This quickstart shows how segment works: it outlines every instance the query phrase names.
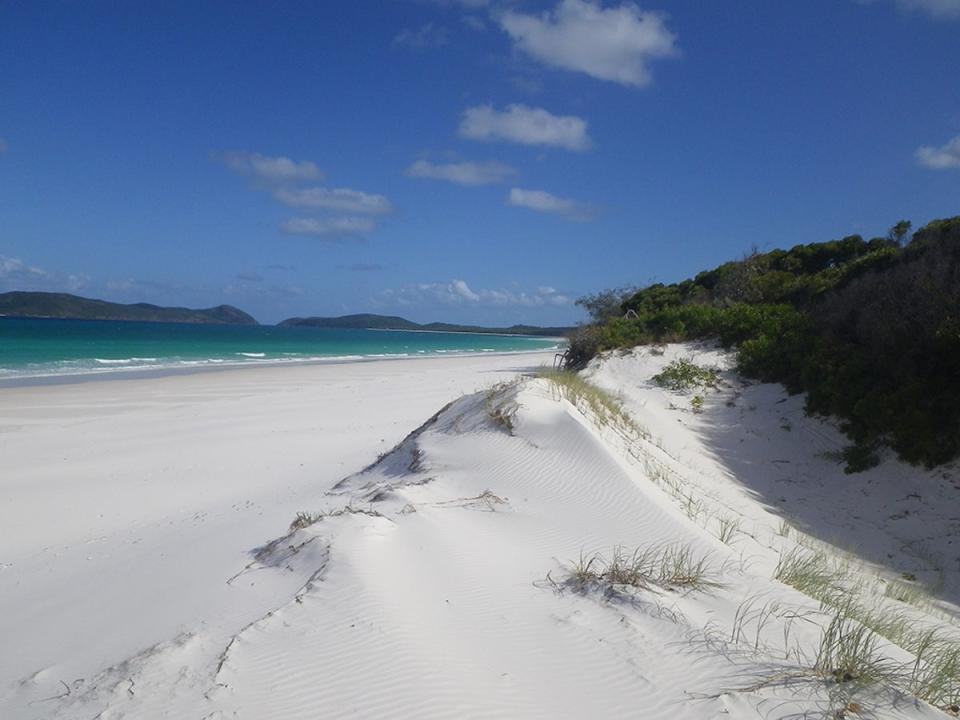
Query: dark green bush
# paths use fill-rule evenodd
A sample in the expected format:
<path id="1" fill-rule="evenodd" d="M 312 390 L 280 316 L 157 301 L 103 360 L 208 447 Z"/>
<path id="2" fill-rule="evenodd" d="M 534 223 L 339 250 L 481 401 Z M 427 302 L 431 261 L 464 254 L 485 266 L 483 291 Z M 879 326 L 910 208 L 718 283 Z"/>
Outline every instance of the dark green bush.
<path id="1" fill-rule="evenodd" d="M 859 236 L 750 255 L 673 285 L 655 284 L 631 294 L 620 307 L 630 318 L 618 317 L 579 330 L 571 342 L 571 366 L 582 366 L 599 351 L 652 342 L 716 338 L 725 346 L 737 348 L 738 369 L 747 376 L 784 384 L 790 392 L 807 392 L 807 412 L 839 417 L 854 444 L 843 454 L 849 471 L 864 469 L 875 461 L 878 446 L 889 445 L 906 461 L 933 466 L 960 456 L 960 217 L 929 223 L 902 249 L 896 235 L 866 241 Z"/>

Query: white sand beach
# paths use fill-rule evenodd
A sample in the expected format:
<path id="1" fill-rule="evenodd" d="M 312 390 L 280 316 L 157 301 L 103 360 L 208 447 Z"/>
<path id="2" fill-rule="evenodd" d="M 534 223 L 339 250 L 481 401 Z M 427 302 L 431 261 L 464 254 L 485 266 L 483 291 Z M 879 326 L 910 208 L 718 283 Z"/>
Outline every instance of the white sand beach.
<path id="1" fill-rule="evenodd" d="M 269 368 L 0 390 L 0 718 L 615 718 L 944 717 L 944 710 L 916 698 L 896 678 L 874 683 L 831 680 L 815 660 L 834 611 L 775 577 L 785 558 L 816 555 L 863 608 L 954 638 L 960 575 L 955 544 L 960 525 L 950 501 L 958 475 L 951 469 L 929 473 L 888 459 L 876 469 L 849 477 L 829 454 L 845 444 L 831 425 L 803 415 L 801 397 L 788 397 L 779 386 L 747 384 L 730 371 L 731 359 L 719 350 L 690 345 L 620 353 L 593 364 L 582 376 L 623 401 L 622 417 L 531 374 L 554 359 L 549 353 Z M 609 562 L 615 547 L 705 559 L 697 581 L 662 574 L 635 588 L 587 576 L 570 582 L 570 568 L 599 554 Z M 650 378 L 677 356 L 721 369 L 722 384 L 704 392 L 703 412 L 695 412 L 690 396 L 661 389 Z M 904 629 L 900 648 L 882 637 L 878 644 L 891 663 L 911 663 Z"/>

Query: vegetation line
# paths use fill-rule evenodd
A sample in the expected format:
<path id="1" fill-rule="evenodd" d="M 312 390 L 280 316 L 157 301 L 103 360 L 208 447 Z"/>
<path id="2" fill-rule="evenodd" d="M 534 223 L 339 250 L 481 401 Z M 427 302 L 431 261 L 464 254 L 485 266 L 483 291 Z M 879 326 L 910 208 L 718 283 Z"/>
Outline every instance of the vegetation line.
<path id="1" fill-rule="evenodd" d="M 784 384 L 791 393 L 806 392 L 808 413 L 838 416 L 852 442 L 842 457 L 849 473 L 865 469 L 878 462 L 877 450 L 888 445 L 905 461 L 932 467 L 960 457 L 960 268 L 960 217 L 929 223 L 908 241 L 910 223 L 898 222 L 886 237 L 867 241 L 859 236 L 762 253 L 756 252 L 679 283 L 652 285 L 638 291 L 620 288 L 581 298 L 578 303 L 590 312 L 594 322 L 575 331 L 567 355 L 568 368 L 579 369 L 601 351 L 658 342 L 717 338 L 723 346 L 736 348 L 738 371 L 747 377 Z"/>

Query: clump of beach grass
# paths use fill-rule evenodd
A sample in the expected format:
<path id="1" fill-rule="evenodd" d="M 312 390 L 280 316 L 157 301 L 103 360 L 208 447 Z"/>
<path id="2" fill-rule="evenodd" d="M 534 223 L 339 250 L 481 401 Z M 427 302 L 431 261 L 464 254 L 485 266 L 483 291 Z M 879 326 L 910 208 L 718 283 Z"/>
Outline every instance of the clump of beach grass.
<path id="1" fill-rule="evenodd" d="M 741 524 L 739 518 L 724 516 L 718 517 L 718 539 L 726 545 L 730 545 L 735 537 L 740 531 Z"/>
<path id="2" fill-rule="evenodd" d="M 847 574 L 842 568 L 838 568 L 824 552 L 813 552 L 797 548 L 781 555 L 775 570 L 774 577 L 778 580 L 817 600 L 829 604 L 836 604 L 838 598 L 844 595 L 848 589 L 844 587 L 843 582 Z"/>
<path id="3" fill-rule="evenodd" d="M 484 399 L 487 414 L 494 425 L 512 435 L 515 431 L 515 418 L 519 408 L 513 398 L 508 395 L 508 391 L 516 385 L 517 380 L 498 383 L 491 387 L 486 393 Z"/>
<path id="4" fill-rule="evenodd" d="M 609 393 L 594 385 L 575 372 L 551 370 L 542 370 L 540 376 L 548 381 L 558 395 L 569 402 L 582 412 L 589 415 L 601 426 L 611 427 L 628 436 L 649 439 L 649 433 L 635 422 L 623 406 L 621 401 Z"/>
<path id="5" fill-rule="evenodd" d="M 346 505 L 344 507 L 329 511 L 311 512 L 298 512 L 294 519 L 289 526 L 289 531 L 294 532 L 319 522 L 328 517 L 338 517 L 346 515 L 364 515 L 372 517 L 386 517 L 381 513 L 372 509 L 358 508 L 351 505 Z"/>
<path id="6" fill-rule="evenodd" d="M 587 556 L 583 554 L 566 569 L 566 577 L 556 586 L 571 588 L 578 592 L 602 590 L 606 595 L 627 589 L 651 591 L 669 590 L 704 591 L 719 585 L 712 577 L 707 557 L 699 556 L 687 545 L 671 544 L 629 550 L 622 546 L 615 547 L 608 559 L 599 553 Z"/>
<path id="7" fill-rule="evenodd" d="M 854 682 L 863 685 L 896 679 L 896 669 L 880 650 L 880 636 L 841 609 L 832 618 L 822 633 L 818 650 L 813 666 L 814 672 L 824 679 L 829 679 L 838 684 Z"/>

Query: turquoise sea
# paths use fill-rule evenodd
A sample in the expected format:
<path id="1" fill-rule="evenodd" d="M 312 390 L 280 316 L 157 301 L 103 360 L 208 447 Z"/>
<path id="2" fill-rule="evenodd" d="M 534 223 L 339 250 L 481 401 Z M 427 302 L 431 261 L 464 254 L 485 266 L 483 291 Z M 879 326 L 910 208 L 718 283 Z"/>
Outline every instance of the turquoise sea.
<path id="1" fill-rule="evenodd" d="M 216 325 L 15 318 L 0 317 L 0 378 L 23 378 L 143 370 L 151 370 L 334 360 L 356 360 L 370 358 L 440 356 L 448 354 L 533 351 L 555 348 L 564 343 L 557 339 L 506 335 L 262 326 Z"/>

